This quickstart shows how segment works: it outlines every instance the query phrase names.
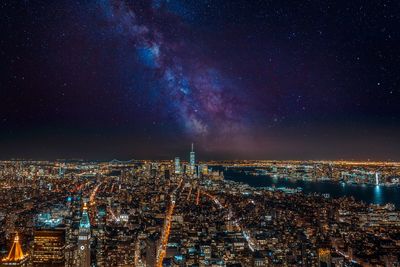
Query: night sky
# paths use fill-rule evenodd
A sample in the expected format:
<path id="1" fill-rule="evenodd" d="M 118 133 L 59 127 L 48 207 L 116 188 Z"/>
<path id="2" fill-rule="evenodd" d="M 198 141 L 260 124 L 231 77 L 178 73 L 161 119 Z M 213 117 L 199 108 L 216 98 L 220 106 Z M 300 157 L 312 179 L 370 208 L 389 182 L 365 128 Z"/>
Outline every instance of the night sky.
<path id="1" fill-rule="evenodd" d="M 180 156 L 186 158 L 192 141 L 200 159 L 343 159 L 400 160 L 400 5 L 398 1 L 377 1 L 340 0 L 336 1 L 176 0 L 152 0 L 45 1 L 1 1 L 0 78 L 0 159 L 23 158 L 45 159 L 68 158 L 101 159 L 165 159 Z"/>

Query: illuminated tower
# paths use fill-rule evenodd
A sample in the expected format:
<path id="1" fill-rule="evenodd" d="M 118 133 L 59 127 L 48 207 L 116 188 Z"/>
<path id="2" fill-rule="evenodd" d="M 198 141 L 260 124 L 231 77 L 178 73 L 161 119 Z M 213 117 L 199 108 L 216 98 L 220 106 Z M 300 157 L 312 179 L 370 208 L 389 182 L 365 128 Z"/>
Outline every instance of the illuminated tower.
<path id="1" fill-rule="evenodd" d="M 27 255 L 24 255 L 21 246 L 19 242 L 19 238 L 18 233 L 14 236 L 14 241 L 12 246 L 9 252 L 7 257 L 3 258 L 0 263 L 0 266 L 27 266 Z"/>
<path id="2" fill-rule="evenodd" d="M 91 228 L 89 217 L 88 215 L 86 203 L 84 203 L 84 205 L 79 227 L 78 246 L 78 266 L 81 267 L 89 267 L 91 262 L 90 257 L 90 243 L 91 233 L 90 226 Z"/>
<path id="3" fill-rule="evenodd" d="M 179 157 L 175 157 L 175 174 L 180 174 L 181 172 L 180 159 Z"/>
<path id="4" fill-rule="evenodd" d="M 190 159 L 190 173 L 193 175 L 195 175 L 195 155 L 193 142 L 191 146 Z"/>
<path id="5" fill-rule="evenodd" d="M 59 167 L 59 176 L 60 178 L 64 176 L 64 170 L 63 165 L 60 164 Z"/>

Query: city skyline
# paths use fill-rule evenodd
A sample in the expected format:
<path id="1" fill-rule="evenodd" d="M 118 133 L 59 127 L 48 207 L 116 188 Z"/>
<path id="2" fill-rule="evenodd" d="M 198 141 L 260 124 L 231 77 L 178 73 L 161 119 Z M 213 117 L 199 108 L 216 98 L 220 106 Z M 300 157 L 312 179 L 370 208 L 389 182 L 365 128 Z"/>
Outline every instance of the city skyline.
<path id="1" fill-rule="evenodd" d="M 280 1 L 219 1 L 145 0 L 63 1 L 48 3 L 40 1 L 3 1 L 0 7 L 3 38 L 0 43 L 1 74 L 0 79 L 0 159 L 23 158 L 39 159 L 78 158 L 98 160 L 125 159 L 168 159 L 178 156 L 186 160 L 186 149 L 193 142 L 197 144 L 196 154 L 203 160 L 232 159 L 373 160 L 400 161 L 400 75 L 399 70 L 400 56 L 397 48 L 400 9 L 395 1 L 378 2 L 374 1 L 307 1 L 297 5 Z"/>
<path id="2" fill-rule="evenodd" d="M 169 160 L 165 161 L 93 162 L 81 161 L 60 162 L 52 161 L 0 161 L 0 266 L 39 267 L 43 266 L 84 267 L 96 266 L 175 267 L 185 266 L 224 267 L 338 266 L 345 267 L 374 266 L 399 266 L 400 201 L 398 197 L 400 178 L 400 163 L 381 162 L 263 161 L 248 161 L 202 162 L 196 161 L 194 149 L 188 149 L 192 161 Z"/>

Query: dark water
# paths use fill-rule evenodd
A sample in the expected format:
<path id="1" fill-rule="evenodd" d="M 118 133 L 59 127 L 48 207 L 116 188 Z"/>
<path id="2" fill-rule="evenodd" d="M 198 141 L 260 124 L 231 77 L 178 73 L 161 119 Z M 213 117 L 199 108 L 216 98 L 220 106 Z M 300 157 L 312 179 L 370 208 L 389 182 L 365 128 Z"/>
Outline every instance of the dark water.
<path id="1" fill-rule="evenodd" d="M 265 175 L 255 176 L 236 169 L 224 170 L 225 179 L 228 180 L 245 183 L 253 187 L 272 187 L 270 186 L 293 188 L 301 187 L 306 194 L 314 192 L 324 194 L 329 193 L 331 197 L 335 197 L 352 196 L 356 199 L 367 203 L 380 204 L 393 203 L 398 210 L 400 207 L 400 187 L 387 186 L 363 185 L 348 184 L 325 181 L 316 182 L 300 181 L 295 181 L 287 179 L 275 178 Z"/>

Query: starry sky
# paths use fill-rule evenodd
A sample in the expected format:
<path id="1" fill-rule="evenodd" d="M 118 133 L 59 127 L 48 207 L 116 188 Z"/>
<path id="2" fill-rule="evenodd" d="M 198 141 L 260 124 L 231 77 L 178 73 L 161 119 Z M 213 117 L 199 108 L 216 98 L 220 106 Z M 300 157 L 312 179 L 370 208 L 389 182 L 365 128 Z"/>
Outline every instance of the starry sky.
<path id="1" fill-rule="evenodd" d="M 186 158 L 192 141 L 200 159 L 315 159 L 400 160 L 400 5 L 398 1 L 347 1 L 189 0 L 122 0 L 73 1 L 69 0 L 45 1 L 19 0 L 0 2 L 1 37 L 0 42 L 0 158 L 26 158 L 45 159 L 68 158 L 103 159 L 166 159 L 178 156 Z"/>

